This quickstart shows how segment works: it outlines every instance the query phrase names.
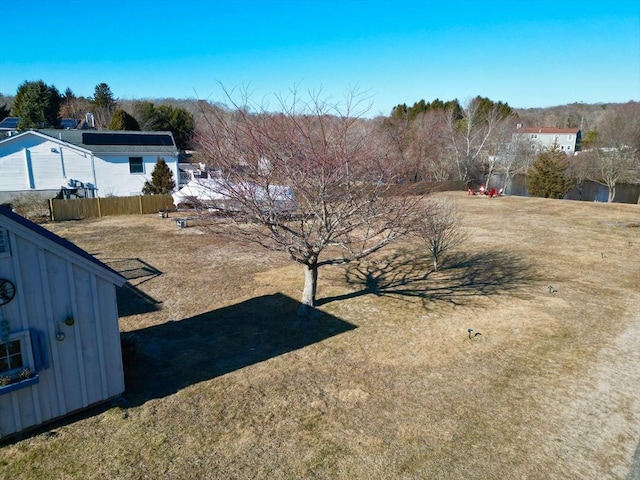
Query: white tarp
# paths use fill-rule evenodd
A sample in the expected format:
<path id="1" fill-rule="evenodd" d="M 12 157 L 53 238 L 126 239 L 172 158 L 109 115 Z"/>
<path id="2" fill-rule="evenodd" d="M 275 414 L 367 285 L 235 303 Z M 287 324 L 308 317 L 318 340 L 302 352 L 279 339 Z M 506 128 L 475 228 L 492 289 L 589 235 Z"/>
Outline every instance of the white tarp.
<path id="1" fill-rule="evenodd" d="M 267 188 L 251 184 L 228 184 L 217 179 L 207 179 L 192 179 L 188 184 L 172 195 L 175 205 L 192 203 L 195 199 L 202 204 L 223 209 L 227 208 L 232 209 L 234 204 L 238 204 L 238 196 L 245 192 L 248 197 L 252 197 L 260 202 L 264 202 L 265 206 L 271 205 L 279 211 L 291 211 L 297 206 L 292 188 L 284 185 L 272 185 Z"/>
<path id="2" fill-rule="evenodd" d="M 227 191 L 222 182 L 215 179 L 210 179 L 196 179 L 192 180 L 186 185 L 176 192 L 172 194 L 174 205 L 189 203 L 195 199 L 203 203 L 206 203 L 221 200 L 229 199 L 229 196 L 222 193 Z"/>

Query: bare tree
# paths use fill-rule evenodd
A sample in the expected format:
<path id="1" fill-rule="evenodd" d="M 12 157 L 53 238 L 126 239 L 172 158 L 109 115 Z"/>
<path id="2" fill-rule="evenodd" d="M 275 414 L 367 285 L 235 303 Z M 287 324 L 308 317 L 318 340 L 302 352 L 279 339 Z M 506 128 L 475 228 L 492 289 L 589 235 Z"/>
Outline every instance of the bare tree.
<path id="1" fill-rule="evenodd" d="M 466 239 L 466 235 L 461 228 L 461 216 L 455 204 L 445 199 L 430 199 L 425 202 L 421 215 L 416 220 L 412 234 L 421 240 L 430 251 L 433 261 L 434 271 L 438 270 L 440 261 L 445 253 L 456 247 Z"/>
<path id="2" fill-rule="evenodd" d="M 630 102 L 611 109 L 605 114 L 598 130 L 593 149 L 589 152 L 585 152 L 585 161 L 592 161 L 592 169 L 591 180 L 595 181 L 604 185 L 608 188 L 608 202 L 612 202 L 615 197 L 617 183 L 632 183 L 637 180 L 640 167 L 640 102 Z"/>
<path id="3" fill-rule="evenodd" d="M 80 119 L 84 118 L 85 114 L 91 110 L 90 102 L 86 99 L 82 97 L 77 97 L 68 97 L 64 98 L 60 108 L 60 117 L 64 117 L 76 119 Z"/>
<path id="4" fill-rule="evenodd" d="M 511 155 L 512 139 L 516 120 L 514 116 L 510 116 L 503 119 L 496 124 L 486 146 L 486 154 L 481 157 L 484 162 L 484 172 L 486 176 L 485 188 L 493 187 L 493 174 L 502 173 L 504 177 L 501 187 L 506 191 L 506 188 L 510 182 L 513 171 L 515 157 Z"/>
<path id="5" fill-rule="evenodd" d="M 500 122 L 504 120 L 505 114 L 504 106 L 500 104 L 489 105 L 485 98 L 476 97 L 469 101 L 462 109 L 462 118 L 457 117 L 460 112 L 452 108 L 447 112 L 446 119 L 449 134 L 451 157 L 456 166 L 459 179 L 467 182 L 472 179 L 478 162 L 487 155 L 487 148 L 494 131 Z"/>
<path id="6" fill-rule="evenodd" d="M 231 93 L 225 92 L 232 109 L 210 108 L 204 114 L 205 124 L 197 131 L 198 150 L 212 167 L 222 173 L 207 185 L 213 196 L 224 197 L 227 209 L 231 204 L 235 212 L 217 225 L 225 227 L 230 234 L 244 238 L 268 249 L 286 252 L 295 261 L 305 266 L 305 281 L 301 301 L 301 313 L 315 305 L 319 267 L 326 265 L 338 264 L 362 258 L 389 244 L 408 232 L 411 226 L 408 219 L 418 200 L 414 197 L 390 195 L 391 189 L 397 189 L 393 170 L 384 159 L 378 158 L 370 136 L 371 130 L 359 117 L 364 113 L 362 98 L 353 93 L 348 94 L 343 105 L 332 104 L 312 94 L 302 102 L 294 91 L 289 98 L 278 97 L 278 113 L 271 113 L 269 106 L 252 104 L 247 95 L 234 102 Z"/>

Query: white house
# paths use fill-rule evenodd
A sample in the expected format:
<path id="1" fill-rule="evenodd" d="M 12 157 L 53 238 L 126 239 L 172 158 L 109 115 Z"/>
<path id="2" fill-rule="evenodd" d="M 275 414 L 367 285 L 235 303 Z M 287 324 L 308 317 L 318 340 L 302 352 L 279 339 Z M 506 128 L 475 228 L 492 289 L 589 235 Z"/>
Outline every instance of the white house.
<path id="1" fill-rule="evenodd" d="M 174 181 L 178 182 L 178 150 L 171 132 L 104 131 L 90 130 L 31 130 L 0 140 L 0 202 L 9 201 L 11 196 L 26 192 L 39 192 L 50 198 L 64 189 L 80 196 L 98 197 L 139 195 L 145 182 L 151 180 L 151 175 L 158 159 L 163 158 L 173 173 Z"/>
<path id="2" fill-rule="evenodd" d="M 533 127 L 524 127 L 519 124 L 514 136 L 514 140 L 526 141 L 530 144 L 532 149 L 536 151 L 548 150 L 555 144 L 559 150 L 571 155 L 580 150 L 581 136 L 581 130 L 576 128 Z"/>
<path id="3" fill-rule="evenodd" d="M 0 439 L 118 396 L 124 391 L 124 381 L 115 286 L 122 286 L 126 279 L 75 245 L 22 217 L 5 207 L 0 207 Z"/>

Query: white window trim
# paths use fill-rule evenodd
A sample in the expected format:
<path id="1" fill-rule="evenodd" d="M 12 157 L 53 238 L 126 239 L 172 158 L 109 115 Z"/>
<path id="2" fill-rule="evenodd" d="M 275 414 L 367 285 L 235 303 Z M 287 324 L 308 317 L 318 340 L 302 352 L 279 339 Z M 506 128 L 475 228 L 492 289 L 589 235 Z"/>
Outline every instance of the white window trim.
<path id="1" fill-rule="evenodd" d="M 15 376 L 25 369 L 25 368 L 34 373 L 35 367 L 31 342 L 30 330 L 23 330 L 16 332 L 10 333 L 6 342 L 0 340 L 1 345 L 2 344 L 18 340 L 20 341 L 20 349 L 22 356 L 22 361 L 23 365 L 21 367 L 4 372 L 0 372 L 0 376 L 6 376 L 4 375 Z"/>

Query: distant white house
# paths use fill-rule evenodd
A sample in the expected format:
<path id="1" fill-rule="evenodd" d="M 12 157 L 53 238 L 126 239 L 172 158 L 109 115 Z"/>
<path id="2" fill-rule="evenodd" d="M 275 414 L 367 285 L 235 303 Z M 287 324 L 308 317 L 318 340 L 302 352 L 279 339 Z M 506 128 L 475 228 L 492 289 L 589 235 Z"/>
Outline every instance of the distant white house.
<path id="1" fill-rule="evenodd" d="M 524 141 L 528 142 L 533 150 L 537 151 L 548 150 L 555 144 L 559 150 L 571 155 L 580 150 L 581 136 L 581 130 L 576 128 L 531 127 L 526 127 L 519 125 L 513 136 L 516 141 Z"/>
<path id="2" fill-rule="evenodd" d="M 0 202 L 10 201 L 11 197 L 24 192 L 38 192 L 50 198 L 62 190 L 81 196 L 98 197 L 139 195 L 145 182 L 151 180 L 151 175 L 158 159 L 163 158 L 173 173 L 174 182 L 178 183 L 178 150 L 171 132 L 102 131 L 92 130 L 48 130 L 31 130 L 8 137 L 0 141 Z"/>
<path id="3" fill-rule="evenodd" d="M 125 391 L 116 294 L 116 286 L 122 286 L 126 281 L 122 276 L 75 245 L 22 217 L 5 207 L 0 206 L 0 439 L 119 396 Z"/>

